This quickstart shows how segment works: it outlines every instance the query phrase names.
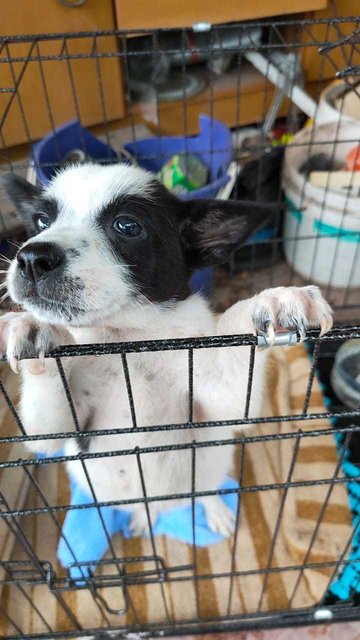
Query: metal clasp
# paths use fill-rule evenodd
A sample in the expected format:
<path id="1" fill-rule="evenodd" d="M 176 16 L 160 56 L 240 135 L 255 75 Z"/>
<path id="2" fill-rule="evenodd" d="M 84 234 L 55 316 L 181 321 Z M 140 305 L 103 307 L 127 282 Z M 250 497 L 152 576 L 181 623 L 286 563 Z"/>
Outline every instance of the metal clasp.
<path id="1" fill-rule="evenodd" d="M 298 335 L 296 332 L 292 332 L 288 331 L 289 332 L 281 332 L 275 333 L 274 341 L 270 342 L 270 339 L 268 335 L 261 334 L 257 335 L 257 347 L 263 347 L 267 348 L 273 346 L 287 346 L 294 345 L 298 343 Z"/>

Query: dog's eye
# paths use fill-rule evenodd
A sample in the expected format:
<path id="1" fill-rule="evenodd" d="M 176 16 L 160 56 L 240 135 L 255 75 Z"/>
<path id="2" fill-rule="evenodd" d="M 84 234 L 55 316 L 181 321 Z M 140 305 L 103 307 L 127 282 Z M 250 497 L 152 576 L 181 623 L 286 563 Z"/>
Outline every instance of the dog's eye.
<path id="1" fill-rule="evenodd" d="M 124 235 L 131 237 L 135 237 L 140 235 L 142 231 L 141 225 L 134 220 L 126 217 L 122 217 L 115 220 L 113 224 L 114 229 L 118 232 Z"/>
<path id="2" fill-rule="evenodd" d="M 50 226 L 50 221 L 47 215 L 43 214 L 38 214 L 33 217 L 33 220 L 35 225 L 39 231 L 42 231 L 46 229 Z"/>

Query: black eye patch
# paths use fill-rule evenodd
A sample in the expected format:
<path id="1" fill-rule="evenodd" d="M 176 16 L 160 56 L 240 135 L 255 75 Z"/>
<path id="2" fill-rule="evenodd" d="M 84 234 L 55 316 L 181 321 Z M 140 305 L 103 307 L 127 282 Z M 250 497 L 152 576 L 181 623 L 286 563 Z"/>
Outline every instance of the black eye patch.
<path id="1" fill-rule="evenodd" d="M 120 196 L 104 208 L 98 217 L 97 224 L 104 232 L 112 252 L 118 263 L 126 267 L 131 278 L 135 296 L 141 294 L 154 303 L 187 297 L 188 291 L 188 273 L 180 243 L 178 218 L 180 202 L 161 186 L 155 183 L 149 192 L 149 197 L 138 195 Z"/>

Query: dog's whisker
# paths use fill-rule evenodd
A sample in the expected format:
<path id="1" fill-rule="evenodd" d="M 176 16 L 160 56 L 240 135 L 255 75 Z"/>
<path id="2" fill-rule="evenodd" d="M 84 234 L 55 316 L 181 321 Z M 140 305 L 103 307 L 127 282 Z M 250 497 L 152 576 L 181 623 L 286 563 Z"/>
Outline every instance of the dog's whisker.
<path id="1" fill-rule="evenodd" d="M 20 248 L 22 247 L 22 243 L 16 242 L 18 241 L 8 239 L 7 241 L 8 243 L 16 248 Z"/>
<path id="2" fill-rule="evenodd" d="M 6 292 L 0 299 L 0 304 L 8 297 L 10 297 L 8 292 Z"/>

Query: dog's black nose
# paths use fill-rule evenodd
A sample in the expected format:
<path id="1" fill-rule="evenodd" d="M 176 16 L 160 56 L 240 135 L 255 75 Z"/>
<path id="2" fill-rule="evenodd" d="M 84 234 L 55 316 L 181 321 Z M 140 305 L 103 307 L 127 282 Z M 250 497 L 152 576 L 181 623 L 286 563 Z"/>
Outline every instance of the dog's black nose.
<path id="1" fill-rule="evenodd" d="M 17 255 L 17 261 L 21 274 L 26 278 L 34 283 L 38 280 L 53 272 L 63 266 L 65 261 L 65 253 L 56 245 L 52 243 L 39 242 L 37 243 L 29 244 L 21 249 Z"/>

